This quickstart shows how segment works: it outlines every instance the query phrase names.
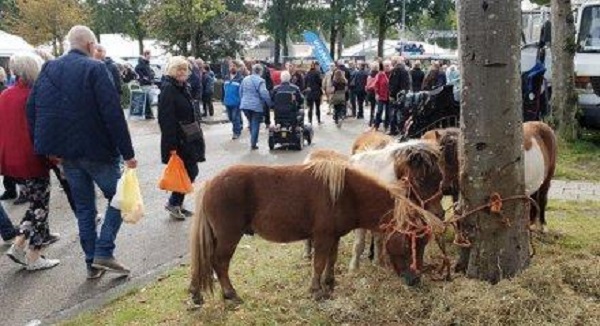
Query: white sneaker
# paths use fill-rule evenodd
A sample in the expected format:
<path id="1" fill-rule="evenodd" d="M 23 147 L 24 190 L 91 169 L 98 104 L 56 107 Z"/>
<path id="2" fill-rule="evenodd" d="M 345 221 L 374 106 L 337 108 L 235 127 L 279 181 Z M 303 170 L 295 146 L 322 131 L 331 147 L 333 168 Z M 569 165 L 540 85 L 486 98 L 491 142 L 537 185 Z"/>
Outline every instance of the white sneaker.
<path id="1" fill-rule="evenodd" d="M 7 256 L 16 263 L 23 265 L 27 265 L 26 260 L 26 253 L 24 249 L 17 247 L 14 243 L 6 253 Z"/>
<path id="2" fill-rule="evenodd" d="M 48 269 L 52 268 L 60 264 L 60 260 L 54 259 L 48 259 L 41 255 L 38 259 L 32 262 L 27 262 L 26 270 L 30 271 L 34 271 Z"/>

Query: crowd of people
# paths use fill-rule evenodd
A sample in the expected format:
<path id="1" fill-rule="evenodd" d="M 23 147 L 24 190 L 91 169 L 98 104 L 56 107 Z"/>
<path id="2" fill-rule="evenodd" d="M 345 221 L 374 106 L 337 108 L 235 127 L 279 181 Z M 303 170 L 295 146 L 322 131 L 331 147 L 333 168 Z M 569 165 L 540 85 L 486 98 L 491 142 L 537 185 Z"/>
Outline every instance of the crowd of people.
<path id="1" fill-rule="evenodd" d="M 459 90 L 460 75 L 458 69 L 455 65 L 446 66 L 434 61 L 426 74 L 423 70 L 421 62 L 407 60 L 400 56 L 385 60 L 378 60 L 371 63 L 361 62 L 347 62 L 341 61 L 329 67 L 324 75 L 320 66 L 315 61 L 305 70 L 289 62 L 281 69 L 255 61 L 240 61 L 226 60 L 225 64 L 229 69 L 224 76 L 223 101 L 233 128 L 233 139 L 238 139 L 243 128 L 242 111 L 247 118 L 251 132 L 251 148 L 256 149 L 257 136 L 261 121 L 269 127 L 272 97 L 274 88 L 283 83 L 282 76 L 284 72 L 290 75 L 289 83 L 298 89 L 300 95 L 298 100 L 307 110 L 307 123 L 322 124 L 321 107 L 325 100 L 328 105 L 327 115 L 332 115 L 335 124 L 339 126 L 346 117 L 364 119 L 365 106 L 370 106 L 369 126 L 395 135 L 398 131 L 397 111 L 402 109 L 397 99 L 400 93 L 428 91 L 447 85 L 452 85 Z M 261 71 L 255 71 L 253 65 L 260 66 Z M 263 117 L 258 119 L 261 112 Z"/>

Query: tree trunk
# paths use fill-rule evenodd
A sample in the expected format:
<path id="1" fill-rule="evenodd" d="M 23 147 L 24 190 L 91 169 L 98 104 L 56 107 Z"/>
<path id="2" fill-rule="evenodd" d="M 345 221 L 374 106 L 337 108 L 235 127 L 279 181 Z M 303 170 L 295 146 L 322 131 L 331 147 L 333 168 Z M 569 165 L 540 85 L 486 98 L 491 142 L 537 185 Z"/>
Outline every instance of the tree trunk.
<path id="1" fill-rule="evenodd" d="M 278 32 L 275 36 L 274 43 L 274 62 L 279 64 L 280 62 L 281 64 L 281 42 L 280 37 Z"/>
<path id="2" fill-rule="evenodd" d="M 138 41 L 139 55 L 141 56 L 143 54 L 144 48 L 143 40 L 144 38 L 143 36 L 138 34 L 137 41 Z"/>
<path id="3" fill-rule="evenodd" d="M 377 56 L 380 58 L 384 58 L 384 43 L 386 36 L 387 29 L 386 18 L 387 13 L 383 13 L 379 16 L 378 23 L 378 39 L 377 52 Z"/>
<path id="4" fill-rule="evenodd" d="M 339 27 L 339 31 L 337 36 L 337 47 L 336 51 L 337 53 L 337 57 L 339 60 L 342 56 L 343 47 L 343 43 L 345 35 L 345 27 L 342 22 L 342 24 Z"/>
<path id="5" fill-rule="evenodd" d="M 336 56 L 335 57 L 336 51 L 336 45 L 338 33 L 336 23 L 334 22 L 331 27 L 330 32 L 330 54 L 331 58 L 335 60 Z"/>
<path id="6" fill-rule="evenodd" d="M 461 164 L 460 183 L 462 212 L 467 212 L 490 202 L 491 194 L 498 193 L 502 198 L 525 195 L 523 163 L 522 105 L 519 73 L 521 0 L 489 0 L 481 1 L 458 1 L 460 56 L 463 80 L 462 84 L 460 158 Z M 528 224 L 529 218 L 525 201 L 504 201 L 500 213 L 494 213 L 487 209 L 478 212 L 465 219 L 461 227 L 473 245 L 463 251 L 457 269 L 465 271 L 469 277 L 496 283 L 502 279 L 513 277 L 528 266 L 530 261 Z"/>
<path id="7" fill-rule="evenodd" d="M 287 28 L 283 28 L 281 38 L 282 38 L 281 43 L 282 41 L 283 55 L 285 57 L 289 57 L 289 46 L 288 37 Z"/>
<path id="8" fill-rule="evenodd" d="M 578 124 L 575 116 L 577 109 L 578 98 L 574 88 L 574 72 L 575 38 L 575 30 L 574 19 L 571 10 L 571 0 L 551 0 L 552 42 L 551 46 L 552 58 L 552 86 L 553 90 L 552 103 L 553 121 L 560 137 L 568 141 L 571 141 L 577 138 L 577 134 Z"/>

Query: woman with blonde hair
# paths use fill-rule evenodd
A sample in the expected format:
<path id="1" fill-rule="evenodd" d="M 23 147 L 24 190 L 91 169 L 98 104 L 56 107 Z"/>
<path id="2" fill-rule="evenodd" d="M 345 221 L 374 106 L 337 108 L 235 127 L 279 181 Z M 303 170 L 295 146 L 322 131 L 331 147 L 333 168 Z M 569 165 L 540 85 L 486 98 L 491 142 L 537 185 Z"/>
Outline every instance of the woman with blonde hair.
<path id="1" fill-rule="evenodd" d="M 187 59 L 181 56 L 175 56 L 170 59 L 159 98 L 158 113 L 158 120 L 161 131 L 161 156 L 163 164 L 167 164 L 172 154 L 177 154 L 183 161 L 188 175 L 193 183 L 199 172 L 197 163 L 205 161 L 205 154 L 204 141 L 201 128 L 194 115 L 193 99 L 189 89 L 187 81 L 191 72 L 190 64 Z M 185 194 L 173 192 L 170 197 L 165 207 L 173 219 L 182 220 L 193 215 L 190 211 L 183 208 Z"/>
<path id="2" fill-rule="evenodd" d="M 26 106 L 33 85 L 37 79 L 41 69 L 42 61 L 39 57 L 31 54 L 21 54 L 12 56 L 9 64 L 11 70 L 17 78 L 16 84 L 2 93 L 0 97 L 0 151 L 0 170 L 4 176 L 24 180 L 26 196 L 29 202 L 29 207 L 21 223 L 13 244 L 6 254 L 16 263 L 26 266 L 27 270 L 33 271 L 51 268 L 59 264 L 59 260 L 45 258 L 41 253 L 42 248 L 46 243 L 49 232 L 48 221 L 50 190 L 49 165 L 46 159 L 35 154 L 31 137 L 32 131 L 27 121 Z M 25 252 L 28 245 L 29 250 Z"/>
<path id="3" fill-rule="evenodd" d="M 6 72 L 3 67 L 0 66 L 0 94 L 6 89 L 6 85 L 7 77 Z"/>

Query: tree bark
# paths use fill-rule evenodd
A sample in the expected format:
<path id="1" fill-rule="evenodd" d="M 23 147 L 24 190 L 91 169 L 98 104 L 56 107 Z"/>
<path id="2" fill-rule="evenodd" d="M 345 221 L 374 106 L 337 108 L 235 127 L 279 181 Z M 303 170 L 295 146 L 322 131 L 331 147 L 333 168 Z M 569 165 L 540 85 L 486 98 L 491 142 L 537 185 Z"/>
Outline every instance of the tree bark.
<path id="1" fill-rule="evenodd" d="M 551 46 L 552 58 L 552 86 L 553 90 L 552 102 L 553 122 L 560 137 L 568 141 L 576 140 L 578 125 L 576 115 L 578 99 L 574 87 L 574 60 L 576 43 L 575 40 L 575 31 L 574 18 L 571 11 L 571 0 L 551 0 L 552 42 Z"/>
<path id="2" fill-rule="evenodd" d="M 330 55 L 332 59 L 335 59 L 336 58 L 335 53 L 336 55 L 336 46 L 338 34 L 336 23 L 334 22 L 331 27 L 330 32 Z"/>
<path id="3" fill-rule="evenodd" d="M 378 24 L 378 35 L 377 56 L 380 58 L 384 58 L 384 42 L 386 37 L 387 29 L 387 23 L 386 21 L 387 13 L 383 13 L 379 15 Z"/>
<path id="4" fill-rule="evenodd" d="M 139 52 L 140 57 L 143 53 L 144 49 L 143 39 L 145 38 L 143 36 L 138 34 L 137 38 L 139 51 Z"/>
<path id="5" fill-rule="evenodd" d="M 274 62 L 277 63 L 281 63 L 281 42 L 280 37 L 278 32 L 275 36 L 274 41 Z"/>
<path id="6" fill-rule="evenodd" d="M 342 56 L 343 47 L 343 43 L 345 35 L 345 27 L 342 22 L 342 24 L 339 26 L 339 30 L 337 40 L 337 47 L 336 51 L 337 53 L 337 57 L 339 60 Z"/>
<path id="7" fill-rule="evenodd" d="M 460 158 L 461 164 L 460 183 L 462 212 L 467 212 L 490 202 L 491 194 L 498 193 L 502 198 L 525 195 L 523 163 L 522 106 L 519 67 L 520 21 L 521 17 L 520 0 L 488 0 L 484 1 L 458 1 L 460 54 L 463 82 L 461 108 L 461 121 Z M 457 269 L 463 269 L 469 277 L 496 283 L 502 279 L 513 277 L 528 266 L 530 261 L 528 224 L 529 218 L 525 201 L 504 201 L 500 213 L 493 213 L 488 209 L 475 213 L 463 221 L 462 226 L 472 244 L 470 248 L 463 250 Z"/>

